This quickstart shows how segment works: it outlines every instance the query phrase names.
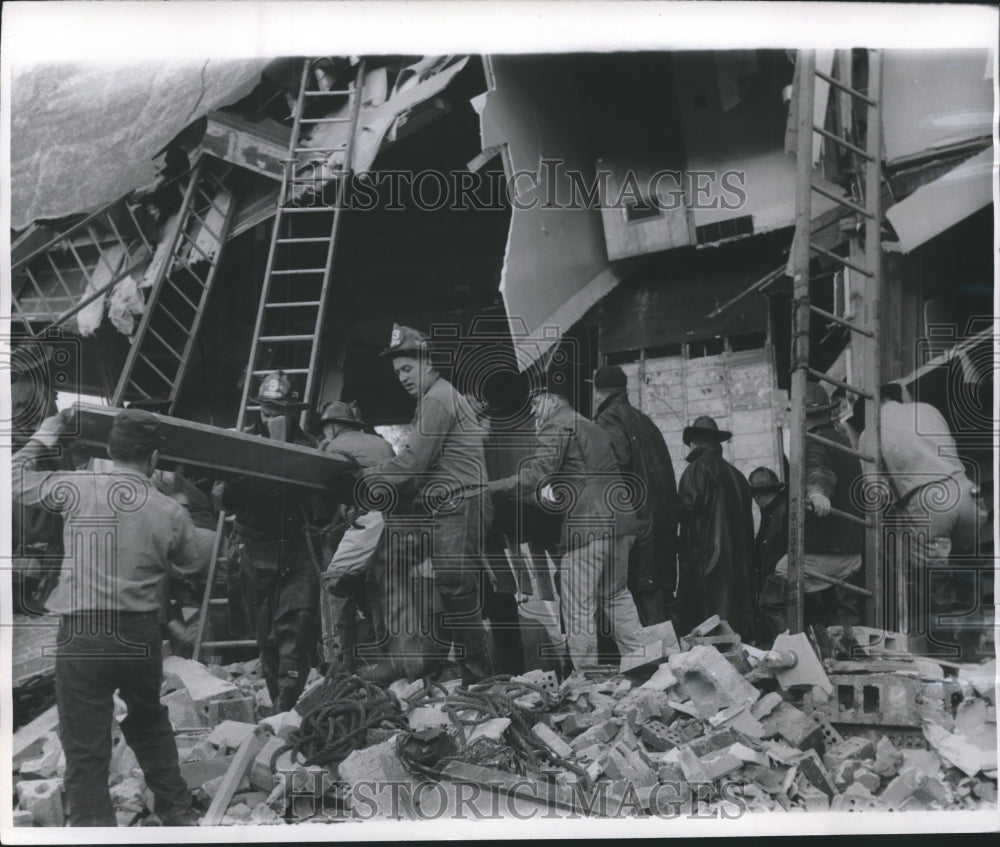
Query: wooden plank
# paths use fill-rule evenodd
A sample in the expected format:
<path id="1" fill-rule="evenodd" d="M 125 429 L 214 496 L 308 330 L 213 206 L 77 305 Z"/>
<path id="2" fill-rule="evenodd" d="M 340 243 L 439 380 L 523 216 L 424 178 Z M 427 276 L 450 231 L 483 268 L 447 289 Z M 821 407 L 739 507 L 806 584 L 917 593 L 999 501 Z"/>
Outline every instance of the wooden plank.
<path id="1" fill-rule="evenodd" d="M 247 774 L 255 758 L 267 739 L 267 733 L 259 726 L 245 738 L 235 756 L 207 812 L 199 824 L 203 826 L 216 826 L 220 824 L 228 806 L 239 785 Z"/>
<path id="2" fill-rule="evenodd" d="M 356 467 L 345 458 L 303 446 L 283 443 L 257 436 L 161 415 L 164 441 L 159 453 L 161 464 L 179 463 L 221 480 L 237 476 L 248 476 L 266 482 L 281 482 L 289 491 L 326 492 L 333 481 Z M 115 416 L 122 410 L 112 407 L 76 404 L 74 408 L 78 411 L 80 432 L 74 444 L 94 457 L 106 457 L 107 438 Z"/>

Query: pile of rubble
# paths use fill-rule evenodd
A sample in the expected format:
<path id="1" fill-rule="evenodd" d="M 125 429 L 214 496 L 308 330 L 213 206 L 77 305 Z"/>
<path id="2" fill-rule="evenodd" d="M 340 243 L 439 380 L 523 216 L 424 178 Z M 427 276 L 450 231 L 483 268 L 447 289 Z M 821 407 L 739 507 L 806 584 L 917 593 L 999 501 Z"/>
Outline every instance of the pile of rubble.
<path id="1" fill-rule="evenodd" d="M 616 666 L 596 666 L 575 672 L 560 683 L 551 670 L 489 680 L 477 685 L 399 680 L 386 691 L 354 677 L 314 678 L 294 711 L 258 719 L 270 706 L 256 663 L 208 668 L 174 656 L 165 660 L 164 700 L 175 728 L 182 770 L 204 815 L 202 825 L 253 824 L 428 817 L 427 803 L 440 815 L 462 808 L 461 784 L 482 788 L 477 798 L 504 793 L 541 806 L 586 814 L 676 815 L 689 813 L 733 815 L 757 811 L 841 811 L 997 808 L 995 661 L 963 665 L 914 657 L 901 648 L 902 638 L 866 628 L 817 632 L 821 645 L 803 634 L 779 636 L 770 652 L 743 645 L 726 623 L 713 617 L 679 640 L 669 622 L 642 630 L 645 647 Z M 60 778 L 63 767 L 52 710 L 15 734 L 16 823 L 61 826 L 63 819 Z M 121 825 L 156 825 L 151 797 L 134 756 L 116 731 L 111 791 Z"/>

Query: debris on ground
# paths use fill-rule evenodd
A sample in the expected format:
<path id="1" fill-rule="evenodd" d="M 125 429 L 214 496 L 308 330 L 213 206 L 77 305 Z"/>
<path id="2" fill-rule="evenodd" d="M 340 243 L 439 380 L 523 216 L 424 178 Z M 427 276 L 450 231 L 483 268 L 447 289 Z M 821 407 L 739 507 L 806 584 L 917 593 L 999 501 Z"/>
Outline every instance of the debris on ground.
<path id="1" fill-rule="evenodd" d="M 417 818 L 425 801 L 441 808 L 441 795 L 416 789 L 430 780 L 444 789 L 468 782 L 554 808 L 601 815 L 610 803 L 627 801 L 634 815 L 664 814 L 697 805 L 706 815 L 738 800 L 743 811 L 890 811 L 995 809 L 997 801 L 995 661 L 972 666 L 931 660 L 906 654 L 904 637 L 861 627 L 779 637 L 768 652 L 744 645 L 725 622 L 713 617 L 678 640 L 670 623 L 645 628 L 641 650 L 622 658 L 619 666 L 599 665 L 576 671 L 561 681 L 552 670 L 492 678 L 476 684 L 402 679 L 385 688 L 352 675 L 312 676 L 294 711 L 271 714 L 258 660 L 219 667 L 171 657 L 166 663 L 162 694 L 175 730 L 181 769 L 204 825 L 265 824 L 379 818 Z M 54 708 L 19 729 L 14 737 L 16 826 L 63 826 L 62 780 L 65 769 Z M 120 825 L 159 825 L 141 768 L 118 728 L 125 706 L 116 701 L 110 790 Z M 360 788 L 392 784 L 396 789 L 359 798 Z"/>

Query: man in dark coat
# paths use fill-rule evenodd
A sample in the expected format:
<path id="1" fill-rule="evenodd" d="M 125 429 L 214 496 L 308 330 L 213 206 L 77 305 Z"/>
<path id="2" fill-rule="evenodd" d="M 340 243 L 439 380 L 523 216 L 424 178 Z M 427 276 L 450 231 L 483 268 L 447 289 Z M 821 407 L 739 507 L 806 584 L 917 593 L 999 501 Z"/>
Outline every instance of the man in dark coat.
<path id="1" fill-rule="evenodd" d="M 599 367 L 593 378 L 595 412 L 594 419 L 608 434 L 623 474 L 637 478 L 645 492 L 645 498 L 637 504 L 636 512 L 640 527 L 636 543 L 630 554 L 628 584 L 644 627 L 666 621 L 668 609 L 667 596 L 671 597 L 676 586 L 678 500 L 674 469 L 663 435 L 650 418 L 630 404 L 627 394 L 627 378 L 620 367 Z"/>
<path id="2" fill-rule="evenodd" d="M 496 498 L 512 497 L 540 503 L 544 509 L 564 512 L 560 549 L 560 593 L 570 656 L 575 669 L 597 662 L 597 611 L 600 607 L 622 654 L 640 649 L 637 635 L 641 626 L 635 604 L 627 589 L 627 554 L 634 543 L 637 527 L 634 509 L 627 497 L 620 499 L 614 493 L 624 482 L 609 438 L 602 428 L 577 413 L 566 398 L 572 381 L 569 374 L 549 375 L 533 393 L 532 404 L 539 446 L 533 458 L 521 464 L 517 474 L 489 482 L 490 493 Z"/>
<path id="3" fill-rule="evenodd" d="M 680 575 L 678 601 L 680 630 L 684 633 L 716 613 L 747 641 L 752 640 L 753 543 L 754 538 L 750 488 L 746 478 L 722 457 L 721 444 L 731 438 L 731 433 L 719 429 L 714 419 L 703 415 L 683 431 L 683 442 L 693 448 L 686 458 L 689 464 L 682 475 L 678 488 L 681 527 L 680 544 Z"/>
<path id="4" fill-rule="evenodd" d="M 235 515 L 232 556 L 238 558 L 242 594 L 260 652 L 262 670 L 276 711 L 292 710 L 304 688 L 315 651 L 318 633 L 319 574 L 306 532 L 311 519 L 310 502 L 287 493 L 282 485 L 262 485 L 242 476 L 221 486 L 222 506 Z M 315 448 L 316 440 L 298 427 L 297 414 L 303 407 L 286 374 L 279 370 L 264 377 L 255 401 L 260 404 L 260 422 L 249 429 L 252 434 Z"/>

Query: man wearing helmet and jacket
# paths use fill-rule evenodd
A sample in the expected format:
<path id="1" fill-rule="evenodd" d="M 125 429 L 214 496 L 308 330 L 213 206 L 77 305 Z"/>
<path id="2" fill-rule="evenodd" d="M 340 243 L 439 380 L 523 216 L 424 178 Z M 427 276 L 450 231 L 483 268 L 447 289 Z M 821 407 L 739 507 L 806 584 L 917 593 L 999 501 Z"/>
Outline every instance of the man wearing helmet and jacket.
<path id="1" fill-rule="evenodd" d="M 276 713 L 293 709 L 304 687 L 315 652 L 317 630 L 319 577 L 306 533 L 311 517 L 311 501 L 286 491 L 282 484 L 256 482 L 241 476 L 216 488 L 226 511 L 235 514 L 233 556 L 238 558 L 242 594 L 260 652 L 262 669 Z M 260 404 L 260 419 L 247 432 L 280 441 L 316 448 L 316 440 L 301 429 L 296 418 L 303 405 L 283 370 L 266 375 L 253 402 Z"/>
<path id="2" fill-rule="evenodd" d="M 358 630 L 357 614 L 360 608 L 366 611 L 377 638 L 384 635 L 384 617 L 379 595 L 377 574 L 385 523 L 382 512 L 345 502 L 339 507 L 338 520 L 346 529 L 321 580 L 330 597 L 322 602 L 325 658 L 338 667 L 352 671 L 357 658 Z M 324 405 L 319 422 L 323 436 L 319 449 L 343 455 L 362 468 L 374 467 L 392 458 L 394 454 L 388 442 L 379 435 L 368 432 L 356 406 L 339 400 Z"/>

